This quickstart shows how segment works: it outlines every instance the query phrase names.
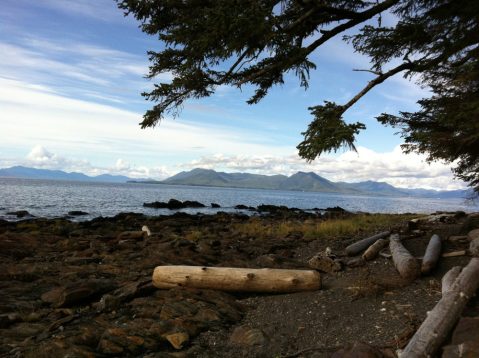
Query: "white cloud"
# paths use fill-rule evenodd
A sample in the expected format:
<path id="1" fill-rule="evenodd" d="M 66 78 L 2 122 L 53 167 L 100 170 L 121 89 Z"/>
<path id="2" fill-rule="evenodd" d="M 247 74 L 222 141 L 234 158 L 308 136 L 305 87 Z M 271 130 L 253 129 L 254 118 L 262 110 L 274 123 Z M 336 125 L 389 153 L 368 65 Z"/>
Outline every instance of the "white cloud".
<path id="1" fill-rule="evenodd" d="M 453 179 L 450 166 L 437 162 L 430 164 L 426 163 L 424 156 L 415 154 L 406 155 L 401 150 L 398 145 L 392 152 L 379 153 L 363 147 L 358 147 L 358 153 L 348 151 L 338 156 L 326 155 L 309 164 L 294 154 L 286 156 L 259 156 L 225 155 L 219 154 L 192 161 L 182 166 L 189 169 L 197 167 L 230 171 L 243 171 L 267 175 L 280 174 L 290 175 L 298 171 L 312 171 L 330 180 L 335 181 L 357 182 L 366 180 L 383 181 L 399 187 L 417 188 L 448 189 L 465 188 L 465 183 Z"/>

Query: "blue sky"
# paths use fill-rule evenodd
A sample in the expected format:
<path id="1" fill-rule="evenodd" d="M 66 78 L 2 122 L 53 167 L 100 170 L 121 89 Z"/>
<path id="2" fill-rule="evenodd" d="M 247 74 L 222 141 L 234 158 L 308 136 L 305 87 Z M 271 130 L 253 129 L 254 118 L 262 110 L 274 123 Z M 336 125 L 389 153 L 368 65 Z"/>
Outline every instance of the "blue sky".
<path id="1" fill-rule="evenodd" d="M 396 186 L 447 189 L 464 188 L 464 183 L 453 180 L 449 167 L 441 163 L 425 164 L 423 156 L 402 154 L 400 149 L 401 139 L 392 129 L 379 125 L 374 118 L 379 113 L 414 109 L 416 101 L 428 92 L 398 75 L 372 91 L 345 114 L 346 121 L 363 121 L 368 129 L 360 134 L 357 141 L 358 153 L 346 151 L 322 157 L 310 164 L 299 158 L 295 147 L 302 139 L 301 132 L 305 130 L 311 118 L 307 108 L 327 100 L 345 103 L 371 78 L 371 73 L 352 72 L 352 68 L 368 69 L 368 60 L 354 53 L 340 38 L 332 40 L 311 57 L 319 68 L 311 74 L 310 89 L 300 89 L 298 80 L 288 75 L 286 85 L 271 90 L 269 95 L 258 105 L 250 106 L 245 103 L 252 91 L 247 87 L 241 92 L 234 88 L 222 87 L 210 98 L 188 102 L 178 119 L 166 119 L 157 128 L 142 130 L 138 125 L 144 112 L 151 105 L 139 95 L 152 84 L 143 77 L 148 71 L 146 50 L 162 48 L 156 39 L 141 33 L 134 18 L 125 18 L 113 0 L 3 0 L 0 19 L 0 167 L 22 164 L 42 168 L 81 171 L 91 175 L 109 173 L 160 179 L 184 170 L 201 167 L 231 172 L 242 171 L 266 174 L 291 174 L 299 170 L 312 171 L 331 180 L 358 181 L 369 179 L 388 182 Z M 172 75 L 164 74 L 160 78 L 167 81 Z"/>

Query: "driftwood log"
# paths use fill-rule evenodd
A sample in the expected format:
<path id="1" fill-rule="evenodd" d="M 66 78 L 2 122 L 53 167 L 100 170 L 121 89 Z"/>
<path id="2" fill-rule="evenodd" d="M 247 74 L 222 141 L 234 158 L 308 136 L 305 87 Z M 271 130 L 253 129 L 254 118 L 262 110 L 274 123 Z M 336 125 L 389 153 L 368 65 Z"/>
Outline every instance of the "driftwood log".
<path id="1" fill-rule="evenodd" d="M 373 236 L 363 239 L 350 245 L 346 247 L 345 251 L 348 256 L 353 256 L 357 255 L 368 248 L 371 245 L 380 239 L 382 239 L 390 235 L 390 231 L 386 231 L 377 234 Z"/>
<path id="2" fill-rule="evenodd" d="M 401 354 L 400 357 L 414 358 L 419 357 L 435 357 L 439 349 L 458 320 L 464 308 L 468 301 L 474 294 L 479 287 L 479 258 L 472 258 L 468 265 L 462 270 L 448 291 L 444 292 L 442 298 L 430 312 L 425 320 L 410 341 Z"/>
<path id="3" fill-rule="evenodd" d="M 442 244 L 441 239 L 438 235 L 434 234 L 431 238 L 426 249 L 422 262 L 421 269 L 421 273 L 425 275 L 431 272 L 436 266 L 441 254 Z"/>
<path id="4" fill-rule="evenodd" d="M 248 292 L 292 292 L 316 290 L 321 287 L 321 283 L 320 274 L 316 271 L 310 270 L 260 269 L 218 267 L 185 266 L 159 266 L 155 268 L 153 275 L 153 284 L 158 288 L 168 289 L 179 286 L 227 291 Z"/>
<path id="5" fill-rule="evenodd" d="M 379 239 L 374 243 L 363 253 L 362 258 L 367 261 L 375 258 L 383 248 L 387 245 L 389 241 L 385 239 Z"/>
<path id="6" fill-rule="evenodd" d="M 394 264 L 401 277 L 409 280 L 413 280 L 420 275 L 420 267 L 416 259 L 402 244 L 398 234 L 393 234 L 390 238 L 390 250 Z"/>
<path id="7" fill-rule="evenodd" d="M 462 267 L 460 266 L 455 266 L 449 270 L 443 277 L 441 281 L 441 292 L 443 296 L 447 291 L 449 291 L 462 269 Z"/>

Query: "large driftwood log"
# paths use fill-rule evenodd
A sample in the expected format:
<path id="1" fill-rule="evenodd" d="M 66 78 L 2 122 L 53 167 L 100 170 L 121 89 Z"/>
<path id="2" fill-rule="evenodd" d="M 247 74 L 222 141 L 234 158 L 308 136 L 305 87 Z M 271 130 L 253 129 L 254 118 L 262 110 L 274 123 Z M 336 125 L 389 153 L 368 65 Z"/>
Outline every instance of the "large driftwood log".
<path id="1" fill-rule="evenodd" d="M 441 254 L 442 244 L 441 239 L 438 235 L 434 234 L 431 238 L 426 249 L 422 262 L 421 269 L 421 274 L 427 274 L 431 272 L 436 266 Z"/>
<path id="2" fill-rule="evenodd" d="M 428 357 L 434 357 L 459 318 L 467 302 L 479 287 L 479 258 L 472 258 L 468 265 L 462 271 L 458 276 L 449 290 L 444 293 L 441 299 L 429 313 L 427 317 L 410 341 L 400 356 L 409 358 Z"/>
<path id="3" fill-rule="evenodd" d="M 158 288 L 162 288 L 167 289 L 180 286 L 228 291 L 261 292 L 294 292 L 301 291 L 316 290 L 321 287 L 320 275 L 317 271 L 309 270 L 263 269 L 234 268 L 224 267 L 181 266 L 159 266 L 155 268 L 153 275 L 153 284 Z"/>
<path id="4" fill-rule="evenodd" d="M 416 259 L 402 244 L 398 234 L 395 234 L 390 236 L 390 250 L 394 264 L 401 277 L 410 280 L 417 278 L 420 274 L 420 267 Z"/>
<path id="5" fill-rule="evenodd" d="M 449 291 L 462 269 L 463 268 L 459 266 L 455 266 L 449 270 L 443 277 L 441 281 L 441 292 L 443 296 L 447 291 Z"/>
<path id="6" fill-rule="evenodd" d="M 387 245 L 389 241 L 385 239 L 379 239 L 374 243 L 363 253 L 362 258 L 367 261 L 375 258 L 383 248 Z"/>
<path id="7" fill-rule="evenodd" d="M 390 235 L 390 231 L 386 231 L 377 234 L 368 238 L 363 239 L 350 245 L 346 247 L 345 251 L 348 256 L 353 256 L 357 255 L 368 248 L 371 245 L 380 239 L 382 239 Z"/>

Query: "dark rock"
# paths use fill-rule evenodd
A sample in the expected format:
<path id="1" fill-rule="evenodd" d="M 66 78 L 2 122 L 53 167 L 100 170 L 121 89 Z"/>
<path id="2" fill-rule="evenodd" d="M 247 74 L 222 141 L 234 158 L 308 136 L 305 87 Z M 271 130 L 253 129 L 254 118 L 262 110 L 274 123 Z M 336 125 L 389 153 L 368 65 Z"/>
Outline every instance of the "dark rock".
<path id="1" fill-rule="evenodd" d="M 330 212 L 340 212 L 342 213 L 347 212 L 344 208 L 337 206 L 333 207 L 329 207 L 325 209 L 325 211 Z"/>
<path id="2" fill-rule="evenodd" d="M 128 352 L 130 353 L 137 354 L 145 349 L 144 345 L 145 339 L 139 336 L 130 334 L 124 329 L 115 327 L 107 329 L 103 334 L 98 344 L 98 350 L 102 353 L 110 355 L 125 355 L 124 352 Z"/>
<path id="3" fill-rule="evenodd" d="M 347 347 L 341 349 L 333 354 L 330 358 L 382 358 L 383 356 L 382 352 L 375 348 L 367 344 L 360 342 L 355 342 Z"/>
<path id="4" fill-rule="evenodd" d="M 89 215 L 89 213 L 83 211 L 77 210 L 72 210 L 74 211 L 70 211 L 69 210 L 68 215 L 73 216 L 80 216 Z"/>
<path id="5" fill-rule="evenodd" d="M 366 263 L 366 261 L 361 257 L 356 257 L 358 258 L 354 258 L 346 262 L 346 266 L 351 267 L 351 268 L 364 266 Z"/>
<path id="6" fill-rule="evenodd" d="M 124 231 L 126 232 L 121 232 L 121 233 L 117 235 L 117 240 L 142 240 L 147 237 L 147 232 L 145 231 Z"/>
<path id="7" fill-rule="evenodd" d="M 248 207 L 248 206 L 241 204 L 237 205 L 233 208 L 240 210 L 247 210 L 251 207 Z"/>
<path id="8" fill-rule="evenodd" d="M 144 207 L 148 207 L 160 209 L 164 208 L 172 210 L 176 210 L 184 208 L 201 208 L 205 207 L 205 205 L 199 202 L 195 201 L 186 201 L 182 202 L 178 200 L 174 199 L 170 199 L 167 203 L 165 202 L 157 202 L 159 201 L 148 203 L 144 203 L 143 205 Z"/>
<path id="9" fill-rule="evenodd" d="M 66 307 L 80 305 L 84 305 L 89 303 L 100 297 L 100 295 L 116 288 L 116 286 L 111 280 L 101 279 L 97 280 L 92 280 L 69 285 L 61 288 L 56 288 L 42 295 L 41 297 L 43 301 L 51 303 L 56 307 Z"/>
<path id="10" fill-rule="evenodd" d="M 459 344 L 468 341 L 479 341 L 479 317 L 462 317 L 459 321 L 453 333 L 451 343 L 454 344 Z"/>
<path id="11" fill-rule="evenodd" d="M 219 204 L 215 203 L 211 203 L 211 207 L 214 208 L 221 208 L 221 206 Z"/>
<path id="12" fill-rule="evenodd" d="M 65 259 L 65 263 L 69 264 L 70 265 L 84 265 L 93 263 L 97 263 L 101 262 L 101 258 L 99 257 L 70 257 Z"/>
<path id="13" fill-rule="evenodd" d="M 11 325 L 17 322 L 21 321 L 19 314 L 15 313 L 9 313 L 7 314 L 0 314 L 0 329 L 7 328 Z"/>
<path id="14" fill-rule="evenodd" d="M 20 211 L 7 212 L 7 215 L 12 215 L 18 217 L 16 218 L 33 217 L 28 211 L 24 210 L 18 210 Z"/>

